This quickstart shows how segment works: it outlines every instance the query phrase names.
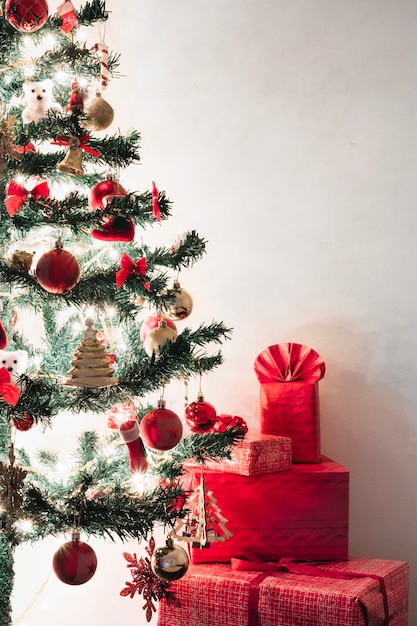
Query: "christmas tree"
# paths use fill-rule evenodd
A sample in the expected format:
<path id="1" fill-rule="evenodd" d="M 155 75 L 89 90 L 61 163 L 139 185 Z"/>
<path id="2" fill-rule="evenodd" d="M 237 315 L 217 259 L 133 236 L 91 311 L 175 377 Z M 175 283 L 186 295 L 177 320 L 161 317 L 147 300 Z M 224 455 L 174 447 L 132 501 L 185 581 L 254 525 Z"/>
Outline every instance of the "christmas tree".
<path id="1" fill-rule="evenodd" d="M 13 552 L 17 545 L 72 531 L 70 547 L 76 547 L 88 562 L 88 574 L 72 573 L 66 556 L 67 544 L 53 556 L 56 575 L 69 584 L 81 584 L 95 573 L 95 555 L 81 538 L 92 536 L 146 540 L 157 526 L 171 529 L 188 514 L 181 482 L 184 461 L 227 458 L 244 431 L 237 425 L 215 433 L 212 407 L 200 395 L 187 434 L 179 417 L 164 404 L 163 389 L 170 380 L 200 377 L 222 363 L 221 353 L 209 347 L 229 338 L 231 330 L 222 323 L 201 324 L 196 329 L 186 326 L 193 302 L 178 280 L 180 271 L 191 266 L 204 255 L 206 242 L 194 231 L 153 250 L 143 243 L 146 228 L 170 217 L 173 208 L 167 195 L 150 180 L 147 191 L 126 190 L 123 184 L 123 171 L 139 162 L 139 133 L 134 130 L 125 135 L 105 132 L 117 115 L 105 98 L 107 82 L 118 78 L 119 57 L 108 48 L 99 31 L 109 18 L 104 1 L 94 0 L 76 8 L 67 1 L 52 16 L 45 1 L 6 0 L 0 20 L 1 117 L 0 140 L 0 236 L 1 248 L 0 273 L 2 306 L 0 340 L 0 625 L 12 624 Z M 61 412 L 95 414 L 98 428 L 80 433 L 74 447 L 74 466 L 64 479 L 57 471 L 59 452 L 40 450 L 35 458 L 14 445 L 16 433 L 36 427 L 53 428 L 55 419 Z M 91 46 L 80 39 L 80 28 L 92 28 L 99 42 Z M 131 477 L 137 471 L 144 479 L 138 492 Z M 156 408 L 148 399 L 151 393 L 161 396 Z"/>

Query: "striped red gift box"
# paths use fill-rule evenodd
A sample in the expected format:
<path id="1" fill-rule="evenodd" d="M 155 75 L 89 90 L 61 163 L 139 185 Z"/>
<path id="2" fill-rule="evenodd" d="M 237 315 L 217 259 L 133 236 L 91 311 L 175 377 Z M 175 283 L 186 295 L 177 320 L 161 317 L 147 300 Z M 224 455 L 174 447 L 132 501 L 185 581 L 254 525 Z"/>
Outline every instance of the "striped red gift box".
<path id="1" fill-rule="evenodd" d="M 174 582 L 172 588 L 181 604 L 179 608 L 167 605 L 163 600 L 160 604 L 158 626 L 277 626 L 370 626 L 408 626 L 408 564 L 403 562 L 363 558 L 352 558 L 347 561 L 320 563 L 319 570 L 327 570 L 328 575 L 315 576 L 281 571 L 265 577 L 259 576 L 259 571 L 238 571 L 225 564 L 191 565 L 184 579 Z M 357 573 L 362 577 L 344 579 L 337 578 L 347 572 Z"/>

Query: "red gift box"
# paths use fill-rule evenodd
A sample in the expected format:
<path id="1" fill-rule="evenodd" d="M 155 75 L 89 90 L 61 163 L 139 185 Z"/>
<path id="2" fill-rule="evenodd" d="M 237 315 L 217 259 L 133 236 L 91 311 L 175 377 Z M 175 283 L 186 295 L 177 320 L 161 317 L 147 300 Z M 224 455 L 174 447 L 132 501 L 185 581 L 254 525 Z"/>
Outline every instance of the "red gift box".
<path id="1" fill-rule="evenodd" d="M 222 514 L 226 519 L 226 527 L 234 535 L 225 542 L 212 543 L 209 547 L 192 549 L 193 561 L 197 563 L 230 562 L 231 558 L 243 550 L 248 551 L 265 560 L 274 560 L 286 556 L 324 560 L 345 559 L 348 555 L 349 472 L 345 467 L 323 456 L 321 463 L 292 465 L 290 470 L 273 474 L 246 476 L 204 470 L 205 487 L 212 491 Z M 200 471 L 190 469 L 184 478 L 184 487 L 189 490 L 198 483 Z"/>
<path id="2" fill-rule="evenodd" d="M 320 459 L 321 448 L 320 441 L 320 418 L 318 384 L 292 382 L 290 383 L 271 383 L 261 384 L 260 393 L 260 429 L 262 433 L 279 435 L 291 438 L 292 442 L 292 459 L 294 463 L 317 463 Z"/>
<path id="3" fill-rule="evenodd" d="M 408 582 L 409 568 L 406 562 L 351 557 L 350 561 L 319 564 L 320 576 L 280 571 L 260 575 L 259 571 L 238 571 L 225 564 L 201 565 L 191 565 L 185 577 L 174 583 L 172 588 L 181 604 L 179 608 L 168 605 L 161 600 L 157 626 L 283 626 L 408 626 Z M 361 574 L 359 578 L 338 579 L 347 572 Z"/>
<path id="4" fill-rule="evenodd" d="M 215 462 L 209 461 L 204 464 L 204 469 L 240 474 L 246 476 L 271 473 L 288 470 L 291 468 L 292 458 L 291 454 L 292 444 L 290 438 L 273 435 L 263 434 L 246 434 L 243 441 L 236 444 L 233 448 L 231 459 L 219 462 Z"/>
<path id="5" fill-rule="evenodd" d="M 325 374 L 325 365 L 323 360 L 312 348 L 296 343 L 281 343 L 267 348 L 256 357 L 254 365 L 255 372 L 261 384 L 260 399 L 260 410 L 261 432 L 289 437 L 292 439 L 292 460 L 296 463 L 301 462 L 311 463 L 320 461 L 320 420 L 318 386 L 318 382 Z"/>

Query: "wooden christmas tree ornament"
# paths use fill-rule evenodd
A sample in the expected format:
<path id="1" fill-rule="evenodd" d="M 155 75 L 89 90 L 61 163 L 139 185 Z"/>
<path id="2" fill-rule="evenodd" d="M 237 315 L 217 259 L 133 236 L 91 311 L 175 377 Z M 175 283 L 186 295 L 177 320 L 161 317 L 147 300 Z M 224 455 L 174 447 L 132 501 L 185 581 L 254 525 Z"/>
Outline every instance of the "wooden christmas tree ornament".
<path id="1" fill-rule="evenodd" d="M 98 388 L 105 387 L 117 384 L 118 380 L 114 375 L 113 367 L 111 361 L 104 348 L 99 341 L 91 319 L 86 319 L 86 329 L 83 334 L 84 338 L 82 342 L 76 351 L 72 363 L 73 367 L 69 373 L 70 379 L 65 382 L 66 385 L 88 388 Z"/>

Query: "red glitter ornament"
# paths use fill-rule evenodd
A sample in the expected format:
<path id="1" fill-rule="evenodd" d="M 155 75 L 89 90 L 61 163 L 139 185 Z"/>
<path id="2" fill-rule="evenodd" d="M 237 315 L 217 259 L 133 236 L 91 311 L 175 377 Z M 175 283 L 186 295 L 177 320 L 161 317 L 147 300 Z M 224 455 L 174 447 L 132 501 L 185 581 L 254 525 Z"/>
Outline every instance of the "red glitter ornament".
<path id="1" fill-rule="evenodd" d="M 126 586 L 120 592 L 121 596 L 133 598 L 135 593 L 142 594 L 145 601 L 143 608 L 146 612 L 146 619 L 149 623 L 157 609 L 153 601 L 158 601 L 164 598 L 168 605 L 180 607 L 180 603 L 174 592 L 170 590 L 171 582 L 159 578 L 154 572 L 152 568 L 150 559 L 153 555 L 155 550 L 155 542 L 152 536 L 148 545 L 145 549 L 149 556 L 143 557 L 138 560 L 136 554 L 131 555 L 126 552 L 122 553 L 128 563 L 127 567 L 129 568 L 132 576 L 133 582 L 127 581 Z"/>
<path id="2" fill-rule="evenodd" d="M 80 275 L 80 268 L 78 262 L 74 256 L 62 248 L 62 244 L 59 239 L 54 249 L 42 255 L 38 262 L 36 269 L 36 276 L 38 281 L 42 288 L 51 293 L 60 294 L 71 290 L 78 282 Z"/>
<path id="3" fill-rule="evenodd" d="M 158 402 L 158 408 L 147 413 L 142 420 L 140 426 L 140 433 L 146 446 L 154 450 L 163 451 L 169 450 L 175 447 L 181 439 L 183 430 L 182 422 L 178 416 L 172 411 L 165 408 L 165 401 L 161 398 Z"/>
<path id="4" fill-rule="evenodd" d="M 28 33 L 33 32 L 41 28 L 45 23 L 48 17 L 48 6 L 46 0 L 6 0 L 4 11 L 6 19 L 14 28 L 20 32 Z"/>
<path id="5" fill-rule="evenodd" d="M 33 417 L 29 414 L 25 414 L 21 416 L 21 417 L 13 419 L 13 424 L 16 429 L 23 432 L 27 431 L 31 429 L 34 423 L 34 421 Z"/>
<path id="6" fill-rule="evenodd" d="M 210 430 L 216 422 L 217 416 L 215 408 L 209 403 L 204 401 L 204 396 L 200 391 L 196 402 L 193 402 L 186 407 L 185 416 L 186 423 L 192 432 L 199 433 L 204 433 Z"/>
<path id="7" fill-rule="evenodd" d="M 75 531 L 72 536 L 72 540 L 62 545 L 53 556 L 53 568 L 55 573 L 60 580 L 66 584 L 73 585 L 80 585 L 85 583 L 93 577 L 97 567 L 97 558 L 95 552 L 90 546 L 79 539 L 79 533 Z"/>

